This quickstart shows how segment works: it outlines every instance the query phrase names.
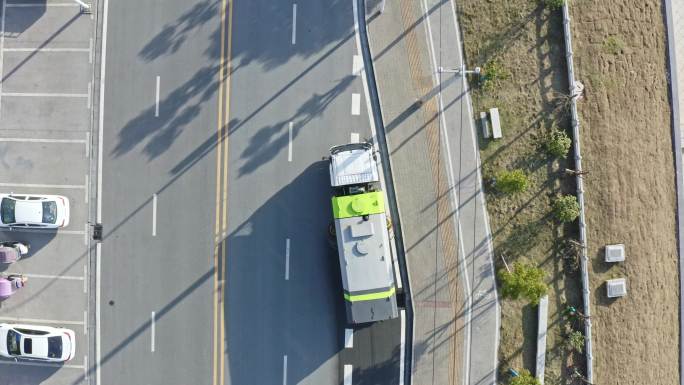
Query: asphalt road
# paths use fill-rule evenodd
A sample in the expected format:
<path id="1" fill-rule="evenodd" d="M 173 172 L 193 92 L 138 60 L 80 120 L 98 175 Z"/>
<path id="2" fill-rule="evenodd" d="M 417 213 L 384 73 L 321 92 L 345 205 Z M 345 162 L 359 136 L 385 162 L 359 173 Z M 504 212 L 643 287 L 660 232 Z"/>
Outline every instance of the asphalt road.
<path id="1" fill-rule="evenodd" d="M 102 214 L 104 237 L 101 247 L 101 384 L 141 383 L 156 384 L 226 383 L 231 384 L 337 384 L 343 382 L 344 365 L 354 365 L 354 383 L 395 383 L 398 372 L 399 321 L 375 324 L 360 331 L 352 348 L 345 349 L 344 309 L 337 257 L 328 242 L 326 230 L 331 216 L 329 179 L 323 158 L 331 145 L 349 142 L 354 132 L 362 139 L 371 137 L 361 78 L 353 73 L 354 39 L 352 0 L 298 3 L 265 1 L 234 1 L 222 22 L 222 2 L 165 0 L 138 2 L 119 0 L 109 2 L 103 131 Z M 345 357 L 353 351 L 359 359 Z"/>
<path id="2" fill-rule="evenodd" d="M 213 231 L 216 157 L 214 149 L 217 123 L 217 102 L 220 22 L 220 1 L 146 1 L 119 0 L 109 1 L 104 105 L 102 191 L 102 221 L 104 232 L 101 255 L 101 384 L 181 384 L 210 383 L 212 376 L 212 345 L 217 336 L 212 332 L 214 295 Z M 157 77 L 159 75 L 159 102 L 157 106 Z"/>
<path id="3" fill-rule="evenodd" d="M 322 160 L 332 145 L 350 142 L 353 132 L 362 140 L 372 137 L 361 77 L 353 73 L 353 57 L 358 54 L 355 40 L 352 0 L 338 0 L 328 2 L 298 2 L 295 11 L 292 2 L 239 1 L 234 4 L 229 148 L 227 256 L 227 291 L 226 306 L 228 383 L 289 384 L 337 384 L 342 382 L 345 365 L 351 365 L 353 383 L 397 383 L 399 331 L 398 319 L 356 330 L 353 348 L 344 348 L 345 329 L 338 257 L 325 236 L 331 218 L 328 164 Z M 353 93 L 359 96 L 358 111 L 355 110 Z M 297 29 L 293 37 L 293 19 Z"/>

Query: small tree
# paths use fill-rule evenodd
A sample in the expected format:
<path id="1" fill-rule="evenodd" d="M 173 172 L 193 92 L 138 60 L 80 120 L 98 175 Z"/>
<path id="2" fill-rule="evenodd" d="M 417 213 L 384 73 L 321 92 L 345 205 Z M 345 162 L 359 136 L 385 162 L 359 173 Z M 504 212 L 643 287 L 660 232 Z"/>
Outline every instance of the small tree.
<path id="1" fill-rule="evenodd" d="M 496 177 L 496 181 L 495 186 L 497 190 L 503 193 L 510 194 L 521 192 L 525 191 L 528 186 L 528 178 L 524 171 L 520 169 L 516 169 L 511 171 L 503 171 L 499 173 Z"/>
<path id="2" fill-rule="evenodd" d="M 579 205 L 575 196 L 571 195 L 566 195 L 558 197 L 552 204 L 553 213 L 556 218 L 562 222 L 567 223 L 574 221 L 578 217 L 580 213 Z"/>
<path id="3" fill-rule="evenodd" d="M 547 138 L 545 144 L 546 151 L 551 155 L 555 157 L 560 157 L 565 158 L 572 144 L 572 141 L 565 131 L 559 130 L 554 128 Z"/>
<path id="4" fill-rule="evenodd" d="M 579 331 L 573 331 L 567 336 L 566 343 L 569 349 L 579 352 L 577 353 L 582 353 L 584 348 L 585 343 L 585 339 L 583 334 Z"/>
<path id="5" fill-rule="evenodd" d="M 527 369 L 521 369 L 518 377 L 513 377 L 510 382 L 510 385 L 541 385 L 539 380 L 533 376 Z"/>
<path id="6" fill-rule="evenodd" d="M 567 0 L 542 0 L 542 3 L 548 8 L 552 10 L 560 9 L 561 8 L 565 5 L 566 1 Z"/>
<path id="7" fill-rule="evenodd" d="M 513 271 L 499 270 L 499 278 L 502 284 L 502 292 L 503 296 L 513 299 L 517 299 L 522 296 L 530 301 L 534 305 L 538 304 L 540 299 L 546 294 L 548 289 L 547 285 L 543 282 L 544 274 L 543 270 L 528 264 L 524 264 L 516 262 L 513 267 Z"/>

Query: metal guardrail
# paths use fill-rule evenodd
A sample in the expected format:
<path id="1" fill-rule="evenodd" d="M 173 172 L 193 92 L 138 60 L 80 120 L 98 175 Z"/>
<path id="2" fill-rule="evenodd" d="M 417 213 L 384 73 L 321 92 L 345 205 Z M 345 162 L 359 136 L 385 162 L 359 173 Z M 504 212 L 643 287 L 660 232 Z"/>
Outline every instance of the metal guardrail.
<path id="1" fill-rule="evenodd" d="M 584 191 L 583 186 L 580 141 L 579 143 L 580 125 L 576 103 L 577 95 L 575 93 L 577 85 L 575 79 L 571 32 L 568 0 L 566 1 L 562 8 L 563 18 L 563 25 L 565 41 L 569 88 L 572 96 L 570 104 L 573 135 L 573 145 L 575 157 L 575 168 L 578 172 L 576 177 L 577 191 L 577 197 L 580 208 L 579 224 L 581 249 L 581 257 L 580 262 L 583 296 L 583 308 L 586 318 L 584 323 L 585 329 L 586 371 L 588 382 L 593 383 L 592 327 L 590 306 L 590 294 L 588 274 L 588 263 L 584 199 Z"/>

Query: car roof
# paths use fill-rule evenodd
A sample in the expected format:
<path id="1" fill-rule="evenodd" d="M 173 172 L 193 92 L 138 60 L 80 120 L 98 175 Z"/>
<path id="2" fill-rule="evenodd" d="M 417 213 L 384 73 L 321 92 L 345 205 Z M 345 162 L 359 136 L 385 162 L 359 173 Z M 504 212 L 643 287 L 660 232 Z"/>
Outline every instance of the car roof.
<path id="1" fill-rule="evenodd" d="M 43 215 L 43 210 L 42 201 L 33 201 L 17 200 L 15 206 L 15 223 L 42 223 Z"/>
<path id="2" fill-rule="evenodd" d="M 49 335 L 42 335 L 38 336 L 30 335 L 22 335 L 21 343 L 21 347 L 22 353 L 27 356 L 31 356 L 43 358 L 48 358 L 48 337 L 52 337 Z M 31 349 L 31 353 L 24 353 L 25 341 L 30 338 L 32 347 Z"/>

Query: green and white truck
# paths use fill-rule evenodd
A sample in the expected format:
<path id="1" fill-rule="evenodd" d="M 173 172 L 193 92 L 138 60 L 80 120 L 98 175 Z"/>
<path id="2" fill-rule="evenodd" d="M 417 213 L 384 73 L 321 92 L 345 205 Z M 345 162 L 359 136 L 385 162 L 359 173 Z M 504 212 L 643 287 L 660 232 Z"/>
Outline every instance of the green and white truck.
<path id="1" fill-rule="evenodd" d="M 385 210 L 385 194 L 379 188 L 379 172 L 372 145 L 368 143 L 351 143 L 330 148 L 330 170 L 331 184 L 334 190 L 332 201 L 335 234 L 343 286 L 347 323 L 356 324 L 385 320 L 398 317 L 397 295 L 393 268 L 387 217 Z"/>

